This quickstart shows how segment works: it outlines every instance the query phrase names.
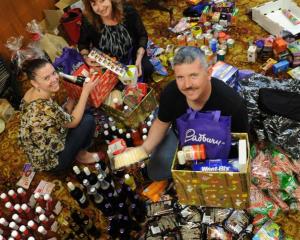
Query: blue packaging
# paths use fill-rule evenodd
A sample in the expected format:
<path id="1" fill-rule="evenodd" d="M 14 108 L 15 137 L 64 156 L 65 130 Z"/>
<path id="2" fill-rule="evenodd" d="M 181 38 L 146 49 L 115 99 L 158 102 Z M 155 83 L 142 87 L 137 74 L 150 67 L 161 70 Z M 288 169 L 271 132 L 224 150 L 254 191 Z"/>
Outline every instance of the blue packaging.
<path id="1" fill-rule="evenodd" d="M 203 162 L 199 163 L 194 163 L 192 166 L 193 171 L 213 172 L 239 172 L 239 170 L 236 166 L 238 165 L 238 159 L 229 159 L 231 160 L 225 159 L 208 159 Z"/>

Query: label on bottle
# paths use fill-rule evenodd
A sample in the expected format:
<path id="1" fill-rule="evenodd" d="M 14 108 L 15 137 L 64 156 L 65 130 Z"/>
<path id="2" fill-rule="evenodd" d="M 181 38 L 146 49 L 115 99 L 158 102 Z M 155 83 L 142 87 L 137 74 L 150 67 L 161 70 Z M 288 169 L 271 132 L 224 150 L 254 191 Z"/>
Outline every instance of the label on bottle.
<path id="1" fill-rule="evenodd" d="M 60 201 L 57 201 L 57 202 L 53 210 L 53 211 L 56 215 L 60 215 L 58 214 L 60 213 L 62 209 L 62 205 Z"/>
<path id="2" fill-rule="evenodd" d="M 86 196 L 84 194 L 78 201 L 82 204 L 84 204 L 86 201 Z"/>

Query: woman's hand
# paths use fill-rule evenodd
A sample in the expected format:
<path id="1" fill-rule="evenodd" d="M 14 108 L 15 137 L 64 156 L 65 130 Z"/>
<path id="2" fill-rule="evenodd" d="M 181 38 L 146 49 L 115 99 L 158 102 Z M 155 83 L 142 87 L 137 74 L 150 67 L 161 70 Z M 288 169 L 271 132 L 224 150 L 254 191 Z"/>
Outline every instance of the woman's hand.
<path id="1" fill-rule="evenodd" d="M 95 87 L 99 82 L 100 80 L 100 76 L 98 75 L 91 75 L 90 79 L 83 84 L 83 88 L 82 90 L 83 92 L 87 92 L 89 95 L 90 93 Z"/>
<path id="2" fill-rule="evenodd" d="M 100 64 L 95 61 L 95 60 L 88 57 L 89 56 L 84 56 L 84 60 L 87 65 L 91 67 L 100 67 Z"/>

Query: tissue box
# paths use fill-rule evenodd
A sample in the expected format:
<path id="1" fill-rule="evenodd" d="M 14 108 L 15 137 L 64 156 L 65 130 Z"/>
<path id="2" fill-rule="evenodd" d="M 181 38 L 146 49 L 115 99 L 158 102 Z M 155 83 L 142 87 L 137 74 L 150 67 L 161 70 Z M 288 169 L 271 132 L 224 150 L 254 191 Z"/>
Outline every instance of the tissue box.
<path id="1" fill-rule="evenodd" d="M 233 133 L 232 136 L 238 139 L 245 139 L 247 144 L 247 161 L 245 169 L 244 169 L 239 172 L 206 172 L 182 170 L 178 170 L 174 167 L 178 164 L 177 153 L 175 156 L 172 165 L 172 174 L 178 198 L 180 203 L 186 205 L 199 205 L 209 207 L 235 208 L 238 209 L 245 209 L 249 206 L 250 186 L 250 175 L 249 142 L 247 133 Z"/>
<path id="2" fill-rule="evenodd" d="M 91 106 L 98 108 L 101 104 L 107 97 L 114 88 L 118 81 L 118 78 L 116 74 L 109 70 L 107 70 L 102 74 L 100 71 L 99 74 L 101 74 L 100 80 L 98 84 L 90 94 L 88 102 Z M 81 96 L 82 87 L 72 83 L 65 81 L 63 81 L 63 85 L 67 92 L 68 97 L 75 99 L 77 99 Z"/>

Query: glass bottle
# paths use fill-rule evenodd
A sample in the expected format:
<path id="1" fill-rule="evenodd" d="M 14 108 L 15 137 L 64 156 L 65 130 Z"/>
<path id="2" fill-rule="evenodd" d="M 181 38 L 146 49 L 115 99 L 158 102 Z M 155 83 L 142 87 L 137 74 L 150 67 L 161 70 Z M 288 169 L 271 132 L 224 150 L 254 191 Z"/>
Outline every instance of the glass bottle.
<path id="1" fill-rule="evenodd" d="M 77 202 L 81 208 L 86 208 L 88 205 L 89 204 L 87 199 L 85 195 L 81 189 L 77 187 L 76 188 L 72 182 L 68 182 L 67 185 L 69 189 L 71 195 Z"/>

